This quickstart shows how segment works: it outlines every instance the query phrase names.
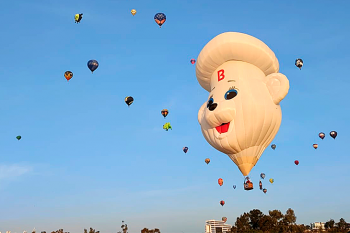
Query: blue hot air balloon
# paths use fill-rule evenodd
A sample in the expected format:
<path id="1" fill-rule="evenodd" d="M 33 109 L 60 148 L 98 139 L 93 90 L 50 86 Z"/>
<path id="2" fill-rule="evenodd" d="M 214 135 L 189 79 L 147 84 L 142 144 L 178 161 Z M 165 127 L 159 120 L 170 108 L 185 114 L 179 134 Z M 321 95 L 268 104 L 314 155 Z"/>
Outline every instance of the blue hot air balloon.
<path id="1" fill-rule="evenodd" d="M 265 178 L 265 174 L 263 173 L 261 173 L 260 176 L 263 180 Z"/>
<path id="2" fill-rule="evenodd" d="M 233 188 L 236 189 L 236 185 L 233 185 Z"/>
<path id="3" fill-rule="evenodd" d="M 154 19 L 157 24 L 161 27 L 164 23 L 166 20 L 166 15 L 163 13 L 157 13 L 156 15 L 155 13 Z"/>
<path id="4" fill-rule="evenodd" d="M 184 154 L 185 153 L 187 153 L 188 149 L 188 147 L 183 147 Z"/>
<path id="5" fill-rule="evenodd" d="M 89 60 L 87 64 L 88 68 L 90 69 L 92 73 L 98 68 L 99 64 L 96 60 Z"/>

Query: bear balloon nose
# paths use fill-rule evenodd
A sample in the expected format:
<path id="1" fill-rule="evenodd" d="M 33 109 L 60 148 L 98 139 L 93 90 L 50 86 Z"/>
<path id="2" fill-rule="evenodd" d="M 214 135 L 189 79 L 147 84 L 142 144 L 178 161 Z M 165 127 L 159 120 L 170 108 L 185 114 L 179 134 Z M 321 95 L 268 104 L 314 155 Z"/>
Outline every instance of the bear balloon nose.
<path id="1" fill-rule="evenodd" d="M 209 108 L 210 111 L 214 111 L 216 109 L 217 105 L 217 103 L 214 103 L 210 105 Z"/>

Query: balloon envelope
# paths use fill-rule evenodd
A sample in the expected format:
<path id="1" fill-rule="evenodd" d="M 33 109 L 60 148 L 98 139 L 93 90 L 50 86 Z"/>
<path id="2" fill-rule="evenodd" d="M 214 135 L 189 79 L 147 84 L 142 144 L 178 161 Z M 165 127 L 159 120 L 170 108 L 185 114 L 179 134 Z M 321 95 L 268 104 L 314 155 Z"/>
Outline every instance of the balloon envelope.
<path id="1" fill-rule="evenodd" d="M 337 132 L 335 131 L 331 131 L 330 134 L 330 135 L 334 140 L 337 136 Z"/>
<path id="2" fill-rule="evenodd" d="M 322 132 L 321 133 L 320 131 L 319 136 L 322 140 L 325 138 L 325 134 Z"/>
<path id="3" fill-rule="evenodd" d="M 274 144 L 272 144 L 271 147 L 274 151 L 276 149 L 276 145 Z"/>
<path id="4" fill-rule="evenodd" d="M 296 160 L 293 162 L 297 165 L 300 163 L 298 162 L 300 161 Z"/>
<path id="5" fill-rule="evenodd" d="M 99 64 L 96 60 L 89 60 L 87 64 L 88 68 L 90 69 L 92 73 L 98 68 Z"/>
<path id="6" fill-rule="evenodd" d="M 314 149 L 317 149 L 318 148 L 318 144 L 313 144 Z"/>
<path id="7" fill-rule="evenodd" d="M 272 179 L 269 179 L 270 183 L 274 183 L 274 179 L 270 178 Z"/>
<path id="8" fill-rule="evenodd" d="M 263 173 L 261 173 L 260 176 L 263 180 L 265 178 L 265 174 Z"/>
<path id="9" fill-rule="evenodd" d="M 125 103 L 129 106 L 133 103 L 134 99 L 133 97 L 129 96 L 125 98 Z"/>
<path id="10" fill-rule="evenodd" d="M 65 77 L 68 82 L 73 76 L 73 73 L 70 71 L 66 71 L 64 74 Z"/>
<path id="11" fill-rule="evenodd" d="M 266 193 L 267 191 L 267 189 L 263 189 L 263 192 Z"/>
<path id="12" fill-rule="evenodd" d="M 195 59 L 191 59 L 190 63 L 191 61 L 191 64 L 195 64 L 196 60 Z"/>
<path id="13" fill-rule="evenodd" d="M 289 87 L 289 82 L 286 76 L 278 72 L 279 68 L 278 60 L 272 50 L 264 43 L 258 39 L 243 33 L 227 32 L 217 36 L 204 46 L 198 57 L 196 63 L 196 74 L 198 82 L 208 92 L 208 97 L 200 108 L 197 116 L 203 135 L 209 144 L 219 151 L 228 155 L 238 167 L 243 175 L 247 176 L 258 161 L 266 148 L 273 140 L 279 129 L 282 118 L 280 103 L 288 93 Z"/>
<path id="14" fill-rule="evenodd" d="M 18 140 L 22 139 L 21 138 L 21 136 L 19 135 L 15 138 Z"/>
<path id="15" fill-rule="evenodd" d="M 208 165 L 210 163 L 210 159 L 208 158 L 206 158 L 205 161 Z"/>
<path id="16" fill-rule="evenodd" d="M 225 201 L 221 200 L 220 203 L 222 206 L 225 204 Z"/>
<path id="17" fill-rule="evenodd" d="M 236 189 L 236 185 L 233 185 L 233 188 Z"/>
<path id="18" fill-rule="evenodd" d="M 131 12 L 131 13 L 133 16 L 138 12 L 134 9 L 132 9 Z"/>
<path id="19" fill-rule="evenodd" d="M 161 112 L 161 114 L 163 115 L 164 119 L 168 114 L 169 113 L 167 109 L 163 109 Z"/>
<path id="20" fill-rule="evenodd" d="M 188 147 L 183 147 L 184 154 L 185 153 L 187 153 L 188 149 Z"/>
<path id="21" fill-rule="evenodd" d="M 300 70 L 303 65 L 303 60 L 299 58 L 297 59 L 296 59 L 295 64 Z"/>
<path id="22" fill-rule="evenodd" d="M 225 223 L 227 221 L 227 217 L 222 217 L 222 221 Z"/>
<path id="23" fill-rule="evenodd" d="M 154 19 L 157 24 L 161 27 L 165 22 L 166 20 L 166 15 L 163 13 L 157 13 L 156 15 L 155 13 Z"/>
<path id="24" fill-rule="evenodd" d="M 223 179 L 221 178 L 218 179 L 218 183 L 221 187 L 223 184 Z"/>

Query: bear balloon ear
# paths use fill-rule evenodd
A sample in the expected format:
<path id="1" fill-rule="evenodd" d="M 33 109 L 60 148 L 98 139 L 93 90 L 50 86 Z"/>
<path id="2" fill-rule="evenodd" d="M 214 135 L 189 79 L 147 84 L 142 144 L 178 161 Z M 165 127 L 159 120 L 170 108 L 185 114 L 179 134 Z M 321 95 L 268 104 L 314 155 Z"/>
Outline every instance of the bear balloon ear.
<path id="1" fill-rule="evenodd" d="M 201 126 L 201 121 L 203 117 L 204 111 L 207 103 L 205 102 L 201 107 L 199 110 L 198 115 L 198 121 Z"/>
<path id="2" fill-rule="evenodd" d="M 289 88 L 289 81 L 286 76 L 280 73 L 274 73 L 267 76 L 266 77 L 266 85 L 268 89 L 275 104 L 278 105 L 282 99 L 284 99 L 288 92 Z"/>

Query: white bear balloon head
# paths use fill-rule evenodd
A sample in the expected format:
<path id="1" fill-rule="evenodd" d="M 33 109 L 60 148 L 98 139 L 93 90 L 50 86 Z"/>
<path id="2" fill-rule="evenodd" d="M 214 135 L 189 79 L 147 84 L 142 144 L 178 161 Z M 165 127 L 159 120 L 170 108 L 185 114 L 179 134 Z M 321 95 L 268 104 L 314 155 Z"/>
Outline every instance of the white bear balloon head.
<path id="1" fill-rule="evenodd" d="M 258 39 L 246 34 L 234 32 L 226 32 L 215 37 L 203 48 L 198 57 L 196 65 L 196 73 L 197 79 L 201 86 L 210 93 L 207 100 L 201 107 L 198 113 L 198 120 L 201 126 L 202 133 L 209 144 L 218 150 L 228 155 L 239 168 L 243 175 L 247 176 L 266 148 L 273 140 L 279 129 L 282 117 L 281 110 L 279 103 L 287 95 L 289 88 L 289 82 L 286 76 L 279 72 L 279 63 L 273 52 L 268 46 Z"/>

